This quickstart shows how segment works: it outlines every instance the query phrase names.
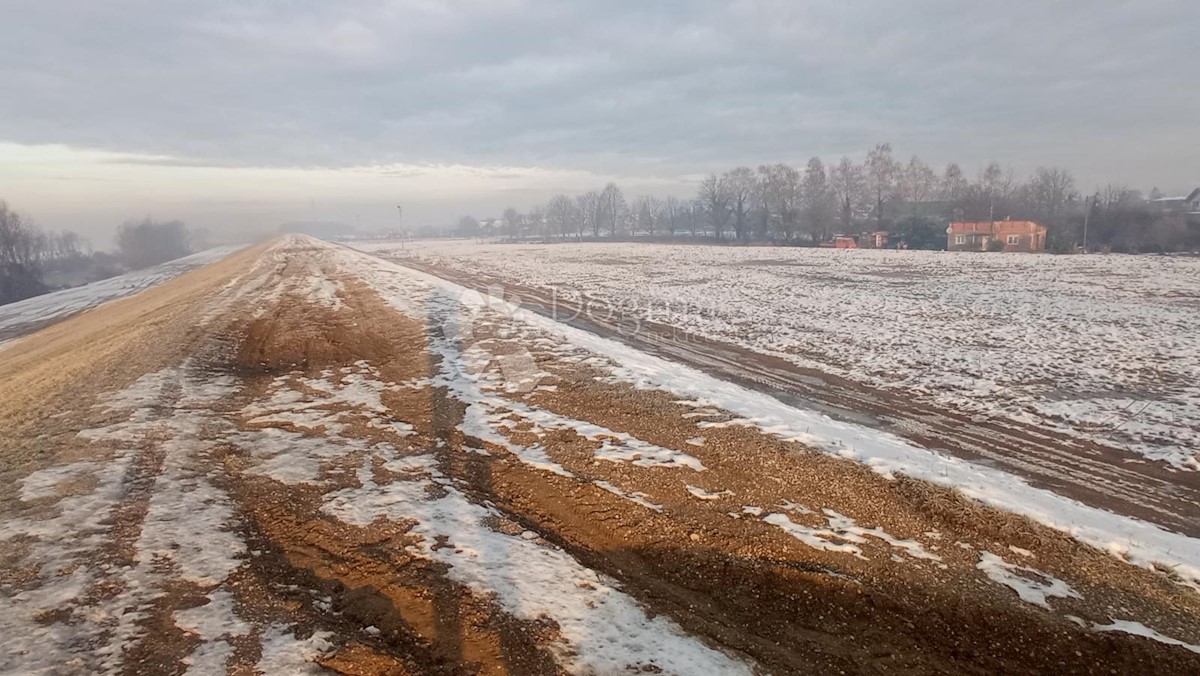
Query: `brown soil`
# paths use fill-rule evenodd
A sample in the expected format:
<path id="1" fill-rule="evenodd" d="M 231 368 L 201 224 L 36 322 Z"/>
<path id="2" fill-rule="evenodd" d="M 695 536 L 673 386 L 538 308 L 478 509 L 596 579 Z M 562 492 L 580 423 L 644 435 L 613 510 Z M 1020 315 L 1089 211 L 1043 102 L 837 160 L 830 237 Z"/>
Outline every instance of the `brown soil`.
<path id="1" fill-rule="evenodd" d="M 1200 643 L 1200 596 L 1162 574 L 1136 568 L 1023 518 L 974 504 L 947 490 L 906 478 L 891 481 L 858 464 L 830 457 L 745 427 L 704 428 L 673 395 L 599 381 L 600 370 L 559 360 L 552 351 L 498 320 L 478 326 L 472 341 L 498 354 L 528 349 L 557 388 L 508 395 L 519 401 L 689 453 L 705 464 L 705 472 L 597 461 L 594 444 L 570 431 L 550 431 L 540 439 L 551 458 L 575 475 L 567 478 L 536 469 L 494 445 L 462 435 L 462 405 L 439 387 L 390 391 L 383 398 L 391 416 L 414 423 L 415 435 L 399 439 L 369 424 L 372 415 L 348 408 L 342 437 L 395 445 L 399 454 L 436 452 L 441 471 L 472 501 L 493 503 L 501 516 L 488 526 L 505 534 L 532 531 L 615 581 L 651 613 L 665 615 L 712 647 L 752 661 L 765 673 L 1142 673 L 1198 673 L 1200 655 L 1129 635 L 1088 631 L 1066 617 L 1070 614 L 1090 623 L 1131 616 L 1187 642 Z M 80 446 L 74 433 L 107 420 L 89 404 L 145 374 L 192 356 L 206 373 L 235 376 L 243 388 L 216 408 L 247 433 L 264 427 L 237 413 L 281 376 L 315 376 L 366 361 L 392 384 L 434 375 L 439 361 L 427 351 L 427 333 L 439 328 L 397 313 L 357 279 L 340 276 L 342 308 L 317 306 L 286 294 L 268 303 L 235 306 L 203 327 L 194 322 L 239 272 L 252 269 L 285 282 L 304 275 L 309 249 L 299 247 L 279 266 L 255 264 L 261 248 L 45 330 L 7 350 L 0 366 L 0 429 L 5 437 L 0 515 L 30 512 L 16 500 L 16 480 L 37 468 L 105 453 L 104 446 Z M 251 473 L 251 448 L 231 443 L 209 458 L 212 475 L 234 502 L 249 556 L 228 581 L 240 617 L 256 629 L 236 642 L 230 673 L 254 673 L 262 627 L 275 622 L 294 626 L 297 638 L 332 631 L 334 648 L 319 660 L 322 667 L 341 674 L 556 674 L 554 621 L 515 618 L 495 600 L 451 580 L 445 565 L 414 554 L 411 523 L 380 520 L 364 528 L 348 525 L 320 511 L 324 494 L 357 485 L 363 454 L 352 452 L 324 466 L 322 484 L 290 485 Z M 865 559 L 814 549 L 760 519 L 730 517 L 748 504 L 772 509 L 789 502 L 836 510 L 861 525 L 922 542 L 944 564 L 891 556 L 897 551 L 874 538 L 861 545 Z M 171 611 L 203 604 L 207 589 L 181 584 L 162 597 L 141 627 L 146 638 L 126 652 L 123 671 L 139 674 L 181 673 L 196 639 L 173 624 Z M 1054 599 L 1052 612 L 1019 601 L 1010 589 L 989 582 L 975 566 L 983 548 L 1067 581 L 1083 599 Z M 146 479 L 161 471 L 161 449 L 148 439 L 135 462 L 105 557 L 128 559 L 146 510 Z M 663 507 L 655 512 L 597 487 L 604 480 Z M 0 559 L 0 580 L 24 575 L 18 554 Z M 685 490 L 688 484 L 725 496 L 699 501 Z M 383 485 L 397 478 L 376 465 L 373 480 Z M 1014 558 L 1009 545 L 1032 551 L 1033 559 Z M 277 425 L 319 438 L 331 433 Z"/>
<path id="2" fill-rule="evenodd" d="M 783 402 L 819 410 L 837 418 L 880 427 L 926 447 L 942 450 L 971 461 L 989 464 L 1025 478 L 1033 485 L 1063 494 L 1086 504 L 1144 520 L 1193 537 L 1200 537 L 1200 473 L 1184 472 L 1116 448 L 1068 437 L 1059 432 L 1012 421 L 985 419 L 916 400 L 905 393 L 872 387 L 727 343 L 687 333 L 669 325 L 610 316 L 606 304 L 590 297 L 577 301 L 562 298 L 550 290 L 530 287 L 510 279 L 466 272 L 405 257 L 395 262 L 480 290 L 503 288 L 508 301 L 606 337 L 612 338 L 661 357 L 691 365 L 724 380 L 770 394 Z M 805 354 L 809 358 L 821 362 L 823 355 Z"/>

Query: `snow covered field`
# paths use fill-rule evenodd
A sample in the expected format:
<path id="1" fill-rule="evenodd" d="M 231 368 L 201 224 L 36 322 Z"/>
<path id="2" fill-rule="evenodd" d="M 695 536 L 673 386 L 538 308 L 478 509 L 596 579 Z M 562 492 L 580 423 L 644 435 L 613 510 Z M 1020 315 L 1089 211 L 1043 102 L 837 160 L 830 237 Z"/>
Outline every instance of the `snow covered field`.
<path id="1" fill-rule="evenodd" d="M 862 383 L 909 392 L 920 400 L 947 405 L 979 415 L 1029 422 L 1130 450 L 1181 469 L 1200 468 L 1200 259 L 1120 256 L 977 255 L 910 251 L 860 251 L 627 244 L 530 245 L 478 244 L 462 240 L 358 245 L 362 249 L 393 256 L 410 256 L 471 273 L 485 273 L 530 286 L 556 288 L 560 298 L 594 297 L 629 316 L 672 325 L 698 335 L 729 342 Z"/>
<path id="2" fill-rule="evenodd" d="M 176 277 L 186 272 L 222 259 L 241 248 L 242 244 L 213 248 L 162 264 L 82 286 L 59 291 L 0 306 L 0 346 L 5 341 L 23 335 L 26 327 L 34 331 L 43 325 L 110 301 L 127 297 Z"/>
<path id="3" fill-rule="evenodd" d="M 228 260 L 175 285 L 200 287 L 185 304 L 152 293 L 71 321 L 80 358 L 91 360 L 104 315 L 133 307 L 151 328 L 212 332 L 198 350 L 156 334 L 135 349 L 165 351 L 152 368 L 137 362 L 85 390 L 73 407 L 46 409 L 11 454 L 26 464 L 10 474 L 15 495 L 0 506 L 0 538 L 13 552 L 0 563 L 0 628 L 9 640 L 0 651 L 0 672 L 59 673 L 187 673 L 378 673 L 405 664 L 502 664 L 509 654 L 541 654 L 556 673 L 825 673 L 835 669 L 777 669 L 781 653 L 853 674 L 878 661 L 880 642 L 896 641 L 911 658 L 997 664 L 960 649 L 979 642 L 1023 665 L 1032 651 L 1055 664 L 1164 664 L 1182 674 L 1200 652 L 1200 540 L 1071 500 L 997 469 L 955 458 L 870 426 L 838 421 L 411 268 L 305 237 L 291 235 L 262 250 L 256 261 Z M 1095 547 L 1082 547 L 1030 521 L 968 505 L 897 475 L 954 487 L 968 498 L 1022 514 Z M 691 581 L 683 598 L 653 593 L 661 579 Z M 28 407 L 17 385 L 0 398 Z M 428 651 L 446 639 L 448 659 Z M 842 649 L 828 659 L 813 644 Z M 661 577 L 660 565 L 690 577 Z"/>

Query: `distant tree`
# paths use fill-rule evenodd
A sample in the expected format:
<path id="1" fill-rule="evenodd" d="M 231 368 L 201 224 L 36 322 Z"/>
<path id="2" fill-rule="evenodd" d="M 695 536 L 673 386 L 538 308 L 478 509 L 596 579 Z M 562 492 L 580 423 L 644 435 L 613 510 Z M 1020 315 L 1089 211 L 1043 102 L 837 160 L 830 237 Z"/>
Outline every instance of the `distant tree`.
<path id="1" fill-rule="evenodd" d="M 90 242 L 70 230 L 57 233 L 49 233 L 46 237 L 47 247 L 44 255 L 50 260 L 63 261 L 79 260 L 90 256 L 93 252 Z"/>
<path id="2" fill-rule="evenodd" d="M 907 165 L 899 171 L 898 191 L 901 198 L 910 203 L 918 204 L 930 200 L 937 194 L 939 181 L 935 171 L 913 154 Z"/>
<path id="3" fill-rule="evenodd" d="M 759 167 L 759 178 L 761 197 L 761 207 L 768 230 L 785 241 L 793 238 L 797 232 L 801 197 L 800 173 L 788 164 L 780 164 Z"/>
<path id="4" fill-rule="evenodd" d="M 634 212 L 636 220 L 636 227 L 637 231 L 646 233 L 653 236 L 655 228 L 663 208 L 663 203 L 661 199 L 653 196 L 640 196 L 635 200 L 634 207 Z"/>
<path id="5" fill-rule="evenodd" d="M 702 181 L 700 185 L 698 200 L 702 205 L 710 223 L 713 227 L 716 238 L 721 239 L 726 225 L 728 221 L 729 195 L 727 187 L 723 178 L 719 177 L 714 173 L 710 173 Z"/>
<path id="6" fill-rule="evenodd" d="M 1015 177 L 1011 169 L 1006 171 L 997 162 L 990 162 L 980 175 L 979 184 L 982 194 L 986 196 L 988 203 L 988 215 L 987 220 L 993 221 L 1003 219 L 1011 215 L 1009 200 L 1013 193 L 1016 185 Z"/>
<path id="7" fill-rule="evenodd" d="M 579 237 L 582 241 L 585 230 L 591 229 L 593 237 L 598 239 L 601 225 L 601 198 L 598 192 L 592 191 L 576 197 L 576 208 L 578 215 L 577 225 Z"/>
<path id="8" fill-rule="evenodd" d="M 508 236 L 510 240 L 516 240 L 520 233 L 523 225 L 523 217 L 521 213 L 513 207 L 507 207 L 503 213 L 503 218 Z"/>
<path id="9" fill-rule="evenodd" d="M 1127 186 L 1120 184 L 1109 183 L 1102 190 L 1100 194 L 1100 204 L 1107 209 L 1112 209 L 1119 206 L 1132 207 L 1139 205 L 1144 201 L 1140 192 Z"/>
<path id="10" fill-rule="evenodd" d="M 627 206 L 621 190 L 615 183 L 608 183 L 600 194 L 600 200 L 601 210 L 604 215 L 606 223 L 609 227 L 610 237 L 615 237 L 621 225 Z"/>
<path id="11" fill-rule="evenodd" d="M 692 238 L 695 239 L 698 235 L 698 231 L 701 220 L 704 216 L 705 210 L 703 203 L 698 200 L 692 200 L 683 204 L 682 211 Z"/>
<path id="12" fill-rule="evenodd" d="M 803 181 L 799 189 L 802 213 L 800 219 L 813 242 L 825 241 L 831 237 L 835 206 L 835 198 L 823 164 L 819 157 L 812 157 L 806 167 Z"/>
<path id="13" fill-rule="evenodd" d="M 956 163 L 949 163 L 946 168 L 940 183 L 939 190 L 940 199 L 950 202 L 957 202 L 962 199 L 968 188 L 969 184 L 960 166 Z"/>
<path id="14" fill-rule="evenodd" d="M 748 217 L 756 187 L 757 179 L 753 170 L 748 167 L 742 166 L 725 173 L 722 180 L 728 199 L 729 208 L 732 213 L 735 236 L 740 241 L 748 240 L 749 224 Z"/>
<path id="15" fill-rule="evenodd" d="M 564 240 L 573 229 L 576 209 L 575 203 L 567 195 L 559 194 L 551 198 L 547 206 L 546 213 L 548 225 L 551 231 L 558 234 Z"/>
<path id="16" fill-rule="evenodd" d="M 669 195 L 664 202 L 662 213 L 662 219 L 670 236 L 674 237 L 679 226 L 681 208 L 680 199 Z"/>
<path id="17" fill-rule="evenodd" d="M 891 145 L 887 143 L 881 143 L 876 145 L 868 154 L 864 167 L 867 184 L 874 201 L 874 209 L 877 230 L 885 230 L 885 204 L 895 191 L 897 176 L 899 172 L 897 164 L 893 158 Z"/>
<path id="18" fill-rule="evenodd" d="M 1073 176 L 1065 169 L 1039 167 L 1028 183 L 1028 192 L 1034 217 L 1050 227 L 1057 226 L 1065 215 L 1068 204 L 1074 195 L 1075 187 Z"/>
<path id="19" fill-rule="evenodd" d="M 853 228 L 855 218 L 862 209 L 862 204 L 866 197 L 866 191 L 867 187 L 862 167 L 857 166 L 848 158 L 843 158 L 837 167 L 832 170 L 830 177 L 831 188 L 836 199 L 838 208 L 840 212 L 840 223 L 844 233 L 850 233 Z"/>
<path id="20" fill-rule="evenodd" d="M 751 216 L 753 235 L 757 240 L 774 239 L 774 223 L 775 217 L 771 200 L 770 165 L 760 165 L 756 171 L 755 189 L 752 199 Z"/>
<path id="21" fill-rule="evenodd" d="M 524 220 L 525 232 L 530 236 L 547 240 L 549 233 L 545 213 L 545 209 L 539 205 L 535 205 L 526 216 Z"/>
<path id="22" fill-rule="evenodd" d="M 119 255 L 125 265 L 133 269 L 145 268 L 188 255 L 191 250 L 188 230 L 183 222 L 176 220 L 159 222 L 147 217 L 139 221 L 129 221 L 121 225 L 117 234 L 117 244 Z"/>
<path id="23" fill-rule="evenodd" d="M 45 254 L 46 238 L 30 221 L 17 212 L 11 210 L 5 202 L 0 201 L 0 304 L 13 302 L 44 293 L 47 289 L 43 281 L 40 263 Z"/>

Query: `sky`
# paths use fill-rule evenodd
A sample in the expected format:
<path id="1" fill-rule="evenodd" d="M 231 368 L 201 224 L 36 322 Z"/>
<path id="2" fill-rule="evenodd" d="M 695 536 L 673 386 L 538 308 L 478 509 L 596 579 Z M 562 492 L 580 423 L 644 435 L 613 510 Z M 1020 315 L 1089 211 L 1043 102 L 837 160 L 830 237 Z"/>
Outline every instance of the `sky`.
<path id="1" fill-rule="evenodd" d="M 1194 64 L 1200 63 L 1200 14 L 1184 0 L 1014 0 L 966 3 L 955 0 L 542 1 L 538 0 L 213 0 L 198 3 L 144 0 L 2 0 L 5 19 L 0 25 L 0 198 L 45 227 L 75 229 L 103 246 L 121 221 L 146 215 L 181 219 L 217 232 L 253 236 L 290 221 L 337 221 L 366 231 L 395 226 L 402 203 L 406 226 L 449 224 L 460 215 L 497 216 L 509 204 L 523 210 L 557 192 L 576 194 L 617 180 L 627 194 L 692 195 L 700 175 L 741 165 L 862 157 L 876 142 L 891 142 L 901 160 L 915 153 L 939 169 L 952 160 L 973 173 L 992 159 L 1026 173 L 1039 166 L 1066 166 L 1085 189 L 1111 182 L 1183 193 L 1200 184 L 1200 160 L 1194 141 L 1200 101 Z"/>

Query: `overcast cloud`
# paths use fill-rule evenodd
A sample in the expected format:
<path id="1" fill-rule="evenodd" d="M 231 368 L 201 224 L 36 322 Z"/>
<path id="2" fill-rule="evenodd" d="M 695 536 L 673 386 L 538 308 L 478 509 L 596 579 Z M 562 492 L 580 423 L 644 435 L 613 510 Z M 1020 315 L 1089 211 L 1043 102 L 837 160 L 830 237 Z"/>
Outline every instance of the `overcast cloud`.
<path id="1" fill-rule="evenodd" d="M 973 169 L 993 158 L 1027 171 L 1039 165 L 1065 165 L 1085 184 L 1112 181 L 1179 191 L 1200 181 L 1194 134 L 1200 101 L 1194 66 L 1200 62 L 1200 25 L 1193 3 L 1176 0 L 1066 2 L 1019 0 L 1000 2 L 916 1 L 550 2 L 531 0 L 365 0 L 319 1 L 5 0 L 0 71 L 0 162 L 8 161 L 3 198 L 21 207 L 23 197 L 58 221 L 84 214 L 55 204 L 56 189 L 68 203 L 80 179 L 116 181 L 111 193 L 91 190 L 103 212 L 136 214 L 163 190 L 176 196 L 160 204 L 208 217 L 243 218 L 234 206 L 210 207 L 213 200 L 242 204 L 254 218 L 295 216 L 282 205 L 297 195 L 256 198 L 245 186 L 250 171 L 378 171 L 369 183 L 379 191 L 342 200 L 330 189 L 311 188 L 345 220 L 349 211 L 378 211 L 419 174 L 466 187 L 460 194 L 419 195 L 425 219 L 447 218 L 468 208 L 491 209 L 503 199 L 540 200 L 550 191 L 583 189 L 587 176 L 687 193 L 692 175 L 733 166 L 863 154 L 875 141 L 891 141 L 901 156 L 916 153 L 937 166 L 954 159 Z M 35 171 L 12 160 L 45 143 L 93 153 Z M 206 201 L 171 182 L 194 181 L 204 172 Z M 154 168 L 151 174 L 128 170 L 129 165 Z"/>

